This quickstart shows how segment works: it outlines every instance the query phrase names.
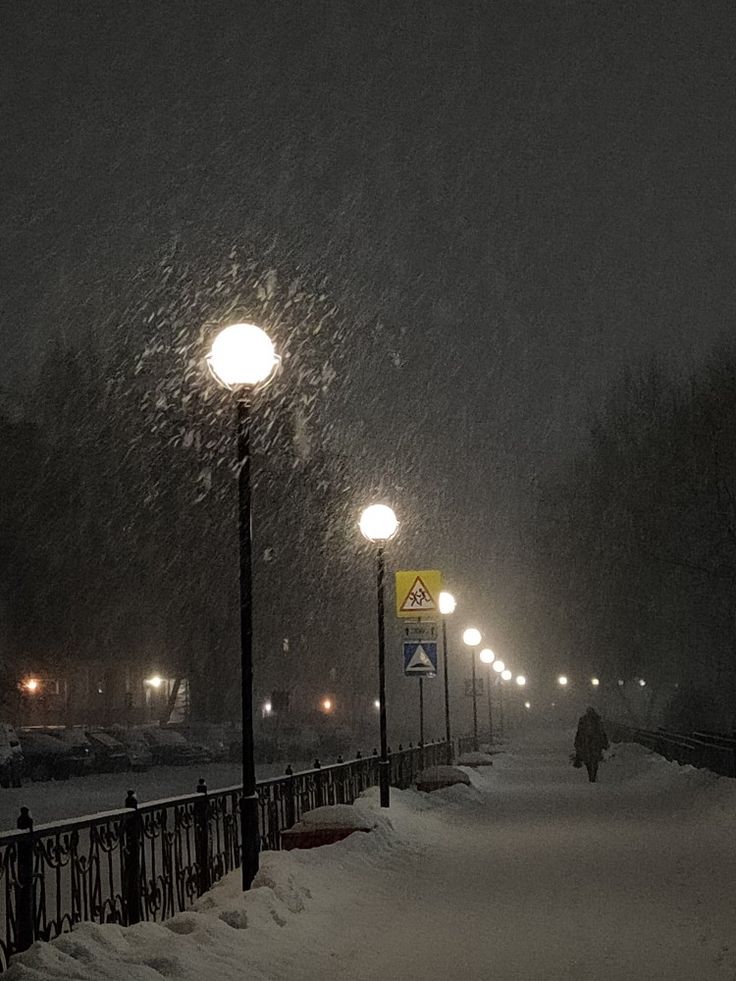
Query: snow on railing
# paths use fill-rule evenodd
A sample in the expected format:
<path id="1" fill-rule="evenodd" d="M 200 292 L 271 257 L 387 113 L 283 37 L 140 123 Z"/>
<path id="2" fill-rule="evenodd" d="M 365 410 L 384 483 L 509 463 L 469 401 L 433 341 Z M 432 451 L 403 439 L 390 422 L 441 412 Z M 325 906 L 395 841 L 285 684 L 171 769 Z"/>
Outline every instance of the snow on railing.
<path id="1" fill-rule="evenodd" d="M 239 809 L 240 785 L 209 792 L 201 780 L 196 793 L 141 804 L 129 793 L 125 808 L 35 827 L 26 807 L 21 810 L 17 831 L 0 834 L 0 974 L 14 954 L 28 948 L 36 940 L 50 940 L 83 921 L 129 925 L 145 920 L 163 920 L 191 906 L 213 883 L 240 866 L 241 855 Z M 325 804 L 352 804 L 365 789 L 378 783 L 378 756 L 374 755 L 322 767 L 317 760 L 315 768 L 258 782 L 261 849 L 276 850 L 281 848 L 281 834 L 298 822 L 304 812 Z M 391 784 L 404 789 L 412 785 L 421 767 L 445 763 L 448 748 L 443 741 L 391 752 Z"/>

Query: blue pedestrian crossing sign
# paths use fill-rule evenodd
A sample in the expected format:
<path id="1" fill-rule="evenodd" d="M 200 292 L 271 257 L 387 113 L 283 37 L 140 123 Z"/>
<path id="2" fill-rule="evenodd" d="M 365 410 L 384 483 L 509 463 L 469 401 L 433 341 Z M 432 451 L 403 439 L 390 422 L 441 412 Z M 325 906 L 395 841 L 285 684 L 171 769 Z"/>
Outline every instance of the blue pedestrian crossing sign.
<path id="1" fill-rule="evenodd" d="M 437 643 L 429 641 L 403 641 L 404 674 L 408 676 L 415 676 L 434 677 L 437 673 Z"/>

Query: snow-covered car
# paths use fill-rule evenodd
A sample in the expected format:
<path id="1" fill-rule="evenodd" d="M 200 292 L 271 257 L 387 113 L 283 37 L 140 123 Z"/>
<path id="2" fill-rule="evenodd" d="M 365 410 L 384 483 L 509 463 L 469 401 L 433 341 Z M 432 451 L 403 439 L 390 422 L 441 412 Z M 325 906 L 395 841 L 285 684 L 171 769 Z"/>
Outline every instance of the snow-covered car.
<path id="1" fill-rule="evenodd" d="M 161 765 L 182 766 L 207 763 L 211 762 L 211 755 L 205 747 L 190 742 L 179 732 L 169 729 L 158 727 L 151 727 L 140 730 L 152 751 L 154 764 Z"/>
<path id="2" fill-rule="evenodd" d="M 24 759 L 18 736 L 13 726 L 6 723 L 0 723 L 0 785 L 4 788 L 21 786 L 21 780 L 24 767 Z"/>
<path id="3" fill-rule="evenodd" d="M 92 746 L 83 729 L 75 727 L 60 727 L 47 729 L 43 732 L 60 742 L 69 750 L 70 775 L 82 776 L 93 772 L 95 759 Z"/>
<path id="4" fill-rule="evenodd" d="M 148 770 L 153 763 L 153 754 L 147 741 L 138 729 L 128 729 L 121 727 L 113 727 L 105 732 L 123 746 L 128 757 L 130 771 L 141 772 Z"/>
<path id="5" fill-rule="evenodd" d="M 212 761 L 222 761 L 227 759 L 229 754 L 229 743 L 225 727 L 221 725 L 206 723 L 194 723 L 187 725 L 171 726 L 166 730 L 180 732 L 190 745 L 204 747 L 210 755 Z"/>
<path id="6" fill-rule="evenodd" d="M 70 748 L 61 741 L 43 732 L 37 731 L 20 731 L 19 736 L 25 765 L 24 773 L 34 781 L 40 781 L 52 779 L 67 779 L 73 771 L 72 752 Z"/>
<path id="7" fill-rule="evenodd" d="M 91 746 L 93 757 L 93 767 L 96 772 L 120 772 L 130 770 L 131 763 L 129 755 L 124 745 L 110 734 L 96 729 L 86 730 L 86 736 Z"/>

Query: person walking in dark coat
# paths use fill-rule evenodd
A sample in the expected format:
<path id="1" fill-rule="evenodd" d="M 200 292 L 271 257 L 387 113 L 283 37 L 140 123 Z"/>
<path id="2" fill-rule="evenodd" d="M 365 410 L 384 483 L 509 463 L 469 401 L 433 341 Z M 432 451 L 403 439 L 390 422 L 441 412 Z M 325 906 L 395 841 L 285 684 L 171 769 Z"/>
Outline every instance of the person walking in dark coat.
<path id="1" fill-rule="evenodd" d="M 609 742 L 602 725 L 601 718 L 593 707 L 589 707 L 579 721 L 574 743 L 576 763 L 583 763 L 586 767 L 590 782 L 596 782 L 598 768 L 604 750 L 608 748 Z"/>

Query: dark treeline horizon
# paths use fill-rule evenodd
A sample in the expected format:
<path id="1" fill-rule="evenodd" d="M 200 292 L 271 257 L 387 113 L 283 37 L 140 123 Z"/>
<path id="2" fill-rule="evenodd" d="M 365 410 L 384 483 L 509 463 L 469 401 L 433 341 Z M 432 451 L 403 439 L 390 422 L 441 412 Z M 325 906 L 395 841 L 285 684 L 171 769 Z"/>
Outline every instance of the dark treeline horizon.
<path id="1" fill-rule="evenodd" d="M 175 330 L 168 349 L 157 330 L 158 346 L 145 372 L 125 344 L 104 357 L 88 348 L 55 351 L 41 373 L 43 383 L 29 400 L 30 410 L 0 401 L 3 454 L 0 538 L 5 689 L 26 672 L 63 669 L 64 665 L 125 659 L 191 679 L 193 712 L 200 718 L 236 718 L 233 679 L 238 672 L 236 512 L 231 407 L 206 374 L 200 358 L 203 338 L 184 344 Z M 503 520 L 511 530 L 501 561 L 507 577 L 494 600 L 540 691 L 560 670 L 580 677 L 597 675 L 613 690 L 618 679 L 646 678 L 653 718 L 676 696 L 681 718 L 700 725 L 731 724 L 736 678 L 733 657 L 736 618 L 732 601 L 736 564 L 736 455 L 730 438 L 736 418 L 736 346 L 722 345 L 693 373 L 674 373 L 653 362 L 624 372 L 593 411 L 587 443 L 536 482 Z M 297 369 L 300 353 L 296 344 L 291 368 L 296 378 L 263 400 L 263 430 L 256 452 L 256 660 L 261 695 L 282 687 L 313 701 L 320 692 L 372 693 L 374 680 L 371 556 L 355 532 L 359 504 L 373 494 L 402 497 L 394 485 L 371 486 L 372 460 L 362 473 L 349 455 L 351 431 L 342 431 L 343 447 L 331 442 L 334 402 L 325 412 L 325 379 Z M 448 491 L 442 507 L 449 516 L 438 530 L 444 555 L 461 545 L 463 520 Z M 392 561 L 424 552 L 427 527 L 407 522 Z M 279 299 L 278 281 L 273 275 L 259 302 L 263 313 Z M 623 698 L 619 709 L 644 724 L 641 704 L 633 711 Z M 430 496 L 415 503 L 439 523 Z M 180 364 L 180 374 L 155 371 L 169 361 Z M 254 271 L 250 286 L 257 295 L 262 276 Z M 314 315 L 320 302 L 304 295 Z M 295 417 L 293 404 L 309 407 Z"/>

